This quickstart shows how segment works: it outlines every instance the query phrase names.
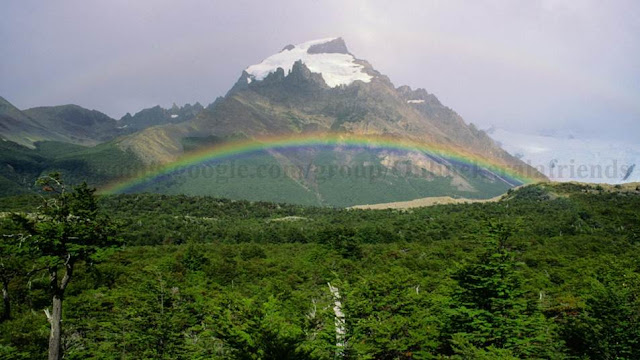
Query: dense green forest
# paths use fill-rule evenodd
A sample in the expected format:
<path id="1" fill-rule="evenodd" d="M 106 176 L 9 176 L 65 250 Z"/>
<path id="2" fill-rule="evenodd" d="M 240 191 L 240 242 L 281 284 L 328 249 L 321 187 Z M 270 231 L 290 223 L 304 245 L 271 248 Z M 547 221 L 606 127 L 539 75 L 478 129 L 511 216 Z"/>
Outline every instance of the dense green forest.
<path id="1" fill-rule="evenodd" d="M 34 185 L 39 177 L 54 171 L 63 172 L 68 183 L 78 184 L 85 181 L 94 186 L 103 185 L 116 179 L 134 174 L 136 169 L 142 168 L 140 161 L 130 153 L 120 150 L 114 143 L 105 143 L 92 147 L 88 147 L 67 143 L 51 141 L 38 141 L 33 149 L 8 141 L 0 141 L 0 161 L 3 165 L 0 169 L 0 197 L 32 193 L 38 190 Z"/>
<path id="2" fill-rule="evenodd" d="M 101 216 L 116 226 L 117 245 L 79 262 L 64 297 L 62 348 L 66 359 L 447 359 L 640 359 L 640 189 L 621 189 L 573 184 L 537 184 L 510 191 L 500 202 L 459 205 L 446 205 L 404 210 L 352 210 L 169 195 L 137 194 L 99 197 L 97 204 Z M 38 270 L 35 255 L 18 253 L 7 242 L 20 230 L 15 211 L 33 220 L 42 211 L 40 195 L 0 198 L 1 263 L 12 315 L 0 323 L 0 359 L 45 359 L 50 327 L 43 310 L 51 306 L 49 274 Z"/>
<path id="3" fill-rule="evenodd" d="M 454 181 L 449 177 L 433 177 L 430 172 L 424 173 L 410 161 L 398 161 L 391 165 L 379 163 L 386 153 L 379 149 L 356 149 L 336 151 L 319 148 L 310 148 L 305 150 L 281 150 L 276 153 L 263 151 L 228 159 L 213 161 L 178 169 L 169 175 L 122 190 L 128 193 L 153 193 L 169 195 L 211 196 L 232 199 L 279 202 L 310 206 L 334 206 L 341 207 L 409 200 L 443 195 L 466 198 L 491 198 L 503 194 L 514 184 L 520 184 L 519 180 L 496 181 L 493 175 L 484 172 L 478 167 L 452 162 L 450 167 L 459 173 Z M 32 149 L 8 141 L 0 143 L 0 167 L 0 197 L 37 193 L 39 189 L 33 185 L 39 177 L 52 172 L 64 173 L 67 184 L 79 184 L 85 181 L 90 185 L 104 190 L 107 185 L 154 171 L 153 166 L 146 166 L 132 151 L 124 151 L 113 141 L 90 147 L 52 141 L 37 142 Z M 182 144 L 186 151 L 195 151 L 216 143 L 238 141 L 242 137 L 208 138 L 186 138 Z M 458 187 L 456 181 L 462 181 L 469 186 Z M 291 162 L 283 161 L 282 156 L 289 157 Z"/>

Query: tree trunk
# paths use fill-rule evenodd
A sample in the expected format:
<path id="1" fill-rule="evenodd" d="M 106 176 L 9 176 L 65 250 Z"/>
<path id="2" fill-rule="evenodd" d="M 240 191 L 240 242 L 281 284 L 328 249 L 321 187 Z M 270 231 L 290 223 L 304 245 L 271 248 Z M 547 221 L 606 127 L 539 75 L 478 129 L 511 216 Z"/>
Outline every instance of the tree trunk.
<path id="1" fill-rule="evenodd" d="M 3 283 L 2 293 L 3 297 L 4 309 L 2 320 L 6 320 L 10 319 L 11 315 L 11 307 L 9 294 L 8 287 L 8 283 Z"/>
<path id="2" fill-rule="evenodd" d="M 334 319 L 336 331 L 336 358 L 340 358 L 344 357 L 344 349 L 346 341 L 345 316 L 342 310 L 342 304 L 340 295 L 338 287 L 333 287 L 329 282 L 328 284 L 331 293 L 334 300 L 334 304 L 333 308 L 334 312 Z"/>
<path id="3" fill-rule="evenodd" d="M 49 360 L 59 360 L 62 358 L 61 345 L 61 336 L 62 300 L 62 294 L 56 293 L 53 297 L 52 307 L 52 311 L 49 317 L 49 321 L 51 325 L 51 329 L 49 343 Z"/>
<path id="4" fill-rule="evenodd" d="M 73 271 L 73 263 L 68 261 L 65 265 L 66 271 L 60 283 L 58 283 L 58 272 L 56 267 L 49 270 L 50 276 L 50 289 L 53 295 L 52 306 L 52 310 L 50 314 L 45 310 L 46 314 L 51 326 L 49 344 L 49 360 L 62 360 L 62 354 L 61 340 L 62 332 L 62 309 L 64 292 L 71 278 Z"/>

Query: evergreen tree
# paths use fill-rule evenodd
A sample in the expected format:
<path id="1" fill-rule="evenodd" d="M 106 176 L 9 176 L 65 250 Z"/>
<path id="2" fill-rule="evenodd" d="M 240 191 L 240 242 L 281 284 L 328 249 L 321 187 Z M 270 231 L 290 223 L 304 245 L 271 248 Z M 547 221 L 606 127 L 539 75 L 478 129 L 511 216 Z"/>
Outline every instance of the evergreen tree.
<path id="1" fill-rule="evenodd" d="M 524 279 L 514 255 L 508 245 L 510 231 L 501 225 L 491 227 L 484 250 L 476 262 L 463 266 L 454 276 L 459 286 L 454 295 L 454 307 L 450 331 L 452 348 L 455 352 L 464 347 L 468 353 L 470 347 L 492 351 L 503 349 L 511 351 L 501 356 L 532 357 L 549 357 L 556 355 L 550 330 L 550 325 L 536 304 L 526 298 L 523 286 Z"/>

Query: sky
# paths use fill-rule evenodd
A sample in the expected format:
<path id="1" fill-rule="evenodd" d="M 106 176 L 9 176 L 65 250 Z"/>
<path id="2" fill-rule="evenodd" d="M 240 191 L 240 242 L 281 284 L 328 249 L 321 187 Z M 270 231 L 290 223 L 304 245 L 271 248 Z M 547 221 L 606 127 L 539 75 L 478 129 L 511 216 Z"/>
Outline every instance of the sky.
<path id="1" fill-rule="evenodd" d="M 640 143 L 640 2 L 636 0 L 493 0 L 443 1 L 333 0 L 234 1 L 212 0 L 3 0 L 0 28 L 0 95 L 20 108 L 71 103 L 103 112 L 115 118 L 149 107 L 200 102 L 205 106 L 227 92 L 245 68 L 281 50 L 285 45 L 341 35 L 354 56 L 367 60 L 395 84 L 427 89 L 468 121 L 486 129 L 491 126 L 527 133 L 556 133 Z"/>

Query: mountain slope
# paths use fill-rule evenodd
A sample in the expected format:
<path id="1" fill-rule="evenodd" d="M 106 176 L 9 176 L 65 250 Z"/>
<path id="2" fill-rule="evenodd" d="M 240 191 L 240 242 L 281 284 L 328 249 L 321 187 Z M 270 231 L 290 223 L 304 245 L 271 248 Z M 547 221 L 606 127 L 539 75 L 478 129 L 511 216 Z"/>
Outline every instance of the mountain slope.
<path id="1" fill-rule="evenodd" d="M 117 121 L 102 113 L 95 110 L 89 110 L 76 105 L 66 105 L 47 107 L 38 107 L 21 111 L 0 96 L 0 138 L 34 149 L 39 141 L 53 141 L 92 146 L 112 139 L 128 132 L 118 127 Z"/>
<path id="2" fill-rule="evenodd" d="M 37 141 L 53 141 L 92 146 L 112 140 L 120 136 L 133 133 L 149 127 L 187 121 L 192 119 L 205 108 L 198 103 L 194 105 L 187 104 L 181 108 L 175 105 L 170 109 L 164 109 L 159 106 L 142 110 L 134 115 L 127 114 L 118 121 L 96 110 L 91 110 L 75 105 L 68 105 L 37 107 L 21 111 L 0 96 L 0 138 L 34 149 Z"/>
<path id="3" fill-rule="evenodd" d="M 416 141 L 472 159 L 482 159 L 499 167 L 516 168 L 530 177 L 543 180 L 544 176 L 503 150 L 488 136 L 463 120 L 457 113 L 441 104 L 435 96 L 422 89 L 414 90 L 406 86 L 396 88 L 387 77 L 377 71 L 367 62 L 351 55 L 341 37 L 287 46 L 280 52 L 255 65 L 247 67 L 230 91 L 189 121 L 149 128 L 117 141 L 120 147 L 131 151 L 148 164 L 165 164 L 179 159 L 185 152 L 185 142 L 194 150 L 194 139 L 216 138 L 220 142 L 232 139 L 261 139 L 274 136 L 294 137 L 308 135 L 341 134 L 365 137 L 382 136 L 392 139 Z M 417 152 L 400 152 L 387 149 L 351 149 L 338 146 L 330 149 L 304 148 L 287 151 L 274 149 L 255 155 L 261 157 L 262 165 L 299 168 L 327 169 L 334 167 L 362 168 L 368 166 L 384 170 L 388 176 L 374 180 L 335 177 L 321 180 L 315 172 L 292 171 L 276 179 L 261 179 L 263 189 L 278 189 L 277 182 L 285 183 L 298 188 L 291 197 L 278 191 L 261 191 L 259 186 L 247 186 L 252 189 L 240 195 L 229 189 L 255 182 L 255 179 L 237 179 L 231 184 L 221 184 L 206 178 L 175 178 L 154 183 L 139 190 L 200 195 L 208 194 L 248 198 L 256 200 L 287 201 L 345 206 L 358 204 L 408 200 L 429 196 L 462 196 L 472 198 L 493 197 L 520 183 L 506 178 L 479 165 L 469 168 L 448 159 Z M 254 169 L 259 165 L 253 159 L 233 158 L 234 164 Z M 421 176 L 405 176 L 398 168 L 416 168 Z M 231 166 L 231 162 L 219 161 L 215 165 Z"/>
<path id="4" fill-rule="evenodd" d="M 94 110 L 89 110 L 76 105 L 60 105 L 62 106 L 42 107 L 38 107 L 25 110 L 23 112 L 46 128 L 57 134 L 67 142 L 71 143 L 87 145 L 94 145 L 111 139 L 116 137 L 123 132 L 119 129 L 117 121 L 98 111 Z"/>
<path id="5" fill-rule="evenodd" d="M 37 121 L 15 107 L 4 98 L 0 97 L 0 137 L 6 141 L 11 141 L 21 145 L 33 148 L 35 142 L 45 140 L 64 141 L 64 137 L 48 129 Z"/>
<path id="6" fill-rule="evenodd" d="M 38 141 L 33 149 L 10 141 L 1 141 L 0 146 L 0 196 L 14 195 L 31 192 L 37 189 L 35 182 L 38 177 L 53 172 L 61 172 L 68 184 L 76 184 L 86 181 L 92 186 L 100 187 L 119 178 L 129 176 L 144 169 L 144 165 L 134 154 L 122 150 L 110 142 L 91 147 L 62 142 L 44 141 Z"/>
<path id="7" fill-rule="evenodd" d="M 166 128 L 166 132 L 177 131 L 193 136 L 205 136 L 214 135 L 222 137 L 241 134 L 251 138 L 266 135 L 332 131 L 359 134 L 381 134 L 414 139 L 453 148 L 460 148 L 507 165 L 527 167 L 495 144 L 491 138 L 471 125 L 467 125 L 457 113 L 441 104 L 435 96 L 421 89 L 413 90 L 406 86 L 396 89 L 387 77 L 374 70 L 366 61 L 355 59 L 347 50 L 341 38 L 330 40 L 311 41 L 294 47 L 288 46 L 281 52 L 257 65 L 248 67 L 234 86 L 224 98 L 220 98 L 193 120 Z M 312 65 L 318 67 L 326 55 L 340 55 L 353 59 L 348 65 L 337 66 L 334 59 L 329 70 L 322 73 L 315 72 L 304 62 L 315 56 L 321 56 Z M 292 52 L 299 47 L 308 50 L 325 44 L 330 54 L 312 54 L 290 63 L 285 62 L 296 58 L 300 51 L 283 60 L 277 55 Z M 349 77 L 343 74 L 355 68 L 360 72 L 356 75 Z M 182 149 L 176 145 L 174 156 L 179 156 Z M 144 131 L 134 136 L 143 138 L 147 135 Z M 348 53 L 334 54 L 336 48 Z M 542 178 L 537 172 L 531 171 L 532 175 Z"/>

